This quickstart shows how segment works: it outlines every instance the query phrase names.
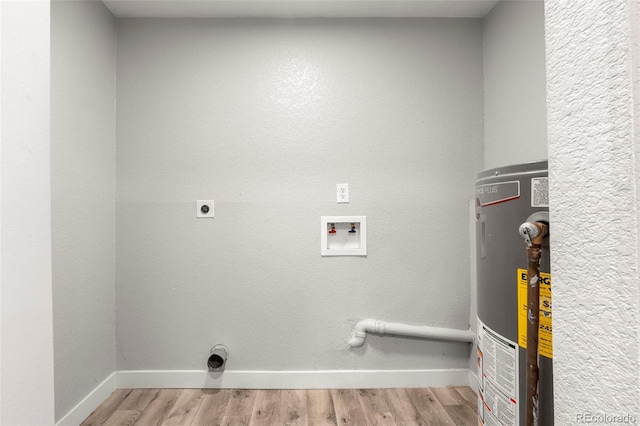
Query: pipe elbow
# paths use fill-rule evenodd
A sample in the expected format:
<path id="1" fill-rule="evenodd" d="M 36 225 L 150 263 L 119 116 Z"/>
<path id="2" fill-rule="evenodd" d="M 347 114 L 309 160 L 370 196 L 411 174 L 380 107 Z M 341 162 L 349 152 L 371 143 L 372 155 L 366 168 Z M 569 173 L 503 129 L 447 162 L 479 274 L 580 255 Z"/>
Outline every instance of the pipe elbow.
<path id="1" fill-rule="evenodd" d="M 351 338 L 347 343 L 350 347 L 362 347 L 364 344 L 366 336 L 366 332 L 362 331 L 354 330 L 353 334 Z"/>
<path id="2" fill-rule="evenodd" d="M 363 319 L 356 324 L 351 338 L 347 343 L 351 347 L 363 347 L 366 337 L 367 331 L 371 331 L 375 330 L 376 324 L 377 321 L 372 319 Z"/>
<path id="3" fill-rule="evenodd" d="M 359 332 L 363 332 L 366 333 L 367 331 L 371 331 L 375 330 L 376 323 L 377 321 L 373 319 L 363 319 L 358 322 L 355 326 L 355 330 Z"/>

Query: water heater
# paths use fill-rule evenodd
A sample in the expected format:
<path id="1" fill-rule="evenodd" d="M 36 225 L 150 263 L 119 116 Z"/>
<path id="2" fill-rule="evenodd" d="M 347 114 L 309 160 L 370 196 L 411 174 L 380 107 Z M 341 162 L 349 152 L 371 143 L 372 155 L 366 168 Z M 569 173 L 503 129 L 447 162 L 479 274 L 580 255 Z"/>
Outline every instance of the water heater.
<path id="1" fill-rule="evenodd" d="M 525 425 L 527 367 L 526 362 L 527 330 L 527 268 L 528 264 L 525 242 L 519 232 L 519 226 L 531 219 L 548 221 L 548 173 L 546 160 L 497 168 L 478 173 L 475 189 L 476 199 L 475 217 L 476 226 L 477 304 L 478 325 L 477 344 L 478 410 L 480 425 Z M 548 237 L 542 241 L 542 255 L 540 260 L 539 293 L 540 298 L 538 360 L 539 370 L 537 424 L 546 426 L 553 425 L 553 412 L 551 294 L 551 282 Z"/>

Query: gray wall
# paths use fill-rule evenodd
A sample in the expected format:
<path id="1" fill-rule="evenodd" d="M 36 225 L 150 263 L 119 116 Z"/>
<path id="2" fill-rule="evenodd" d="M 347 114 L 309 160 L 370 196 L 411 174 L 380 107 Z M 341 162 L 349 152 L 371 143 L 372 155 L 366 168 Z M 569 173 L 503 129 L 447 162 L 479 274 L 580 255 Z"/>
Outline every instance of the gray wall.
<path id="1" fill-rule="evenodd" d="M 542 159 L 547 159 L 546 86 L 545 69 L 544 2 L 539 1 L 502 1 L 495 6 L 483 20 L 484 118 L 484 169 Z"/>
<path id="2" fill-rule="evenodd" d="M 115 92 L 116 20 L 101 2 L 55 1 L 51 3 L 51 155 L 53 282 L 56 419 L 62 416 L 115 370 Z"/>
<path id="3" fill-rule="evenodd" d="M 468 202 L 482 156 L 482 30 L 480 20 L 151 20 L 124 19 L 119 22 L 117 86 L 117 357 L 118 369 L 205 369 L 206 355 L 213 343 L 225 342 L 231 351 L 228 370 L 274 370 L 467 368 L 469 347 L 460 344 L 371 336 L 364 348 L 346 352 L 344 343 L 356 321 L 365 317 L 465 329 L 469 324 L 469 259 Z M 321 215 L 364 215 L 368 216 L 368 257 L 321 258 L 319 224 Z M 216 200 L 216 219 L 195 219 L 195 200 L 212 198 Z M 336 205 L 335 184 L 350 183 L 351 204 Z"/>

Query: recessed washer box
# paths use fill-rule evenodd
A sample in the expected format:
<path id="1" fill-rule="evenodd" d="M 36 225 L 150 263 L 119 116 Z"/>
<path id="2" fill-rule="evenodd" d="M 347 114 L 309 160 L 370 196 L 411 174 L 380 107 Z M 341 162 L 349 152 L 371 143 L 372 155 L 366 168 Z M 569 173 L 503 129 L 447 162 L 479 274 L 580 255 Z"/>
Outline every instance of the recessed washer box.
<path id="1" fill-rule="evenodd" d="M 321 256 L 367 256 L 366 237 L 366 216 L 321 216 Z"/>

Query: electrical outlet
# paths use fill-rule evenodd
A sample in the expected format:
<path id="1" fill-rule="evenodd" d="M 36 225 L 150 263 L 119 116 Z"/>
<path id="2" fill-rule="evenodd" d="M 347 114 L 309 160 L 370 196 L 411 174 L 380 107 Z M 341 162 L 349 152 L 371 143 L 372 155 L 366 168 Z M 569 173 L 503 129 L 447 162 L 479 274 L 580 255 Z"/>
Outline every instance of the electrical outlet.
<path id="1" fill-rule="evenodd" d="M 337 203 L 349 203 L 349 189 L 348 184 L 337 184 Z"/>
<path id="2" fill-rule="evenodd" d="M 214 218 L 215 216 L 214 200 L 197 200 L 197 205 L 196 218 Z"/>

